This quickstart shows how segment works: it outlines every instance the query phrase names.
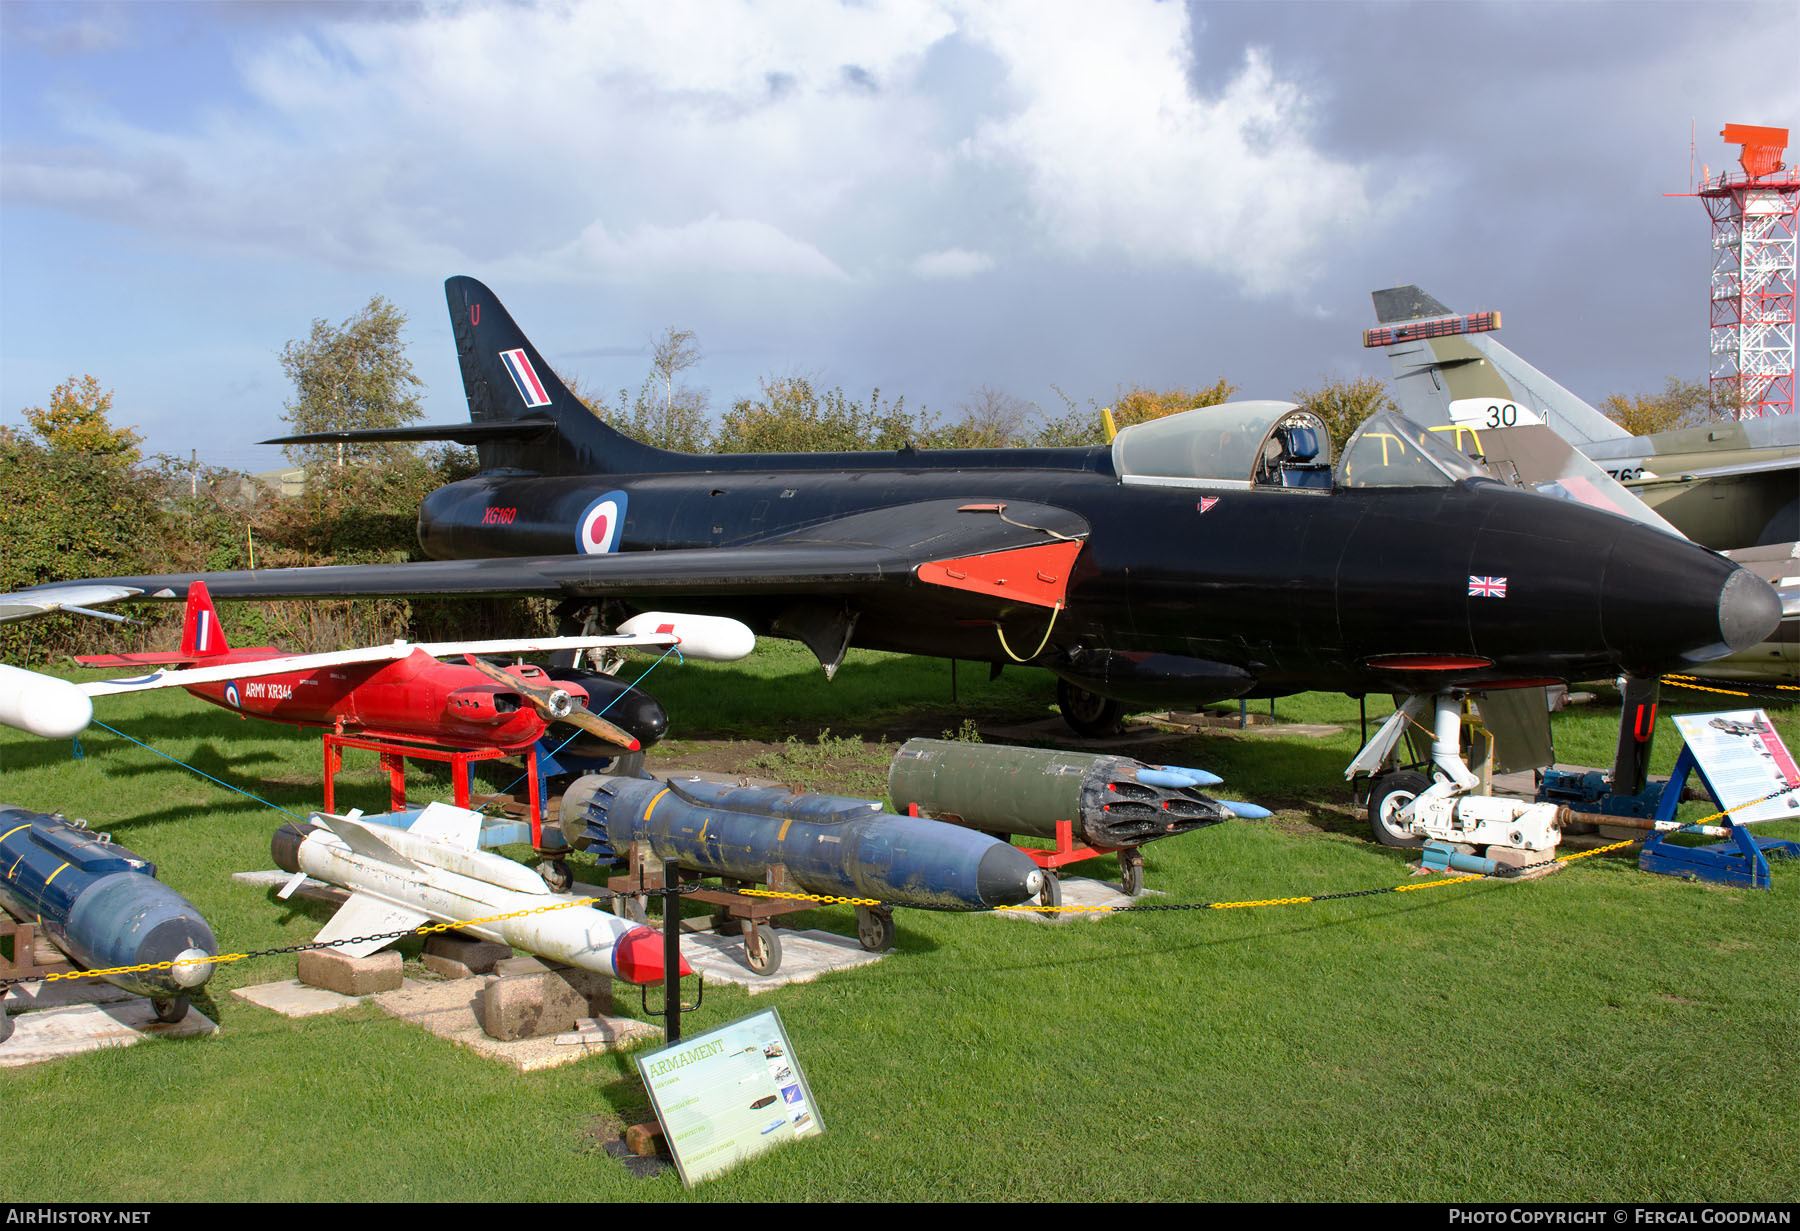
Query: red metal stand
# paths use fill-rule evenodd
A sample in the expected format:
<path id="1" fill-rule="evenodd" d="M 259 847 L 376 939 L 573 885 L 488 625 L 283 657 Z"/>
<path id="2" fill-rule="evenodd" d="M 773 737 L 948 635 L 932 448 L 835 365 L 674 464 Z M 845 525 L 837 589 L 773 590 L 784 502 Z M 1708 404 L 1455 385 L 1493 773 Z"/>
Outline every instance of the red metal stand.
<path id="1" fill-rule="evenodd" d="M 511 757 L 522 753 L 494 748 L 460 749 L 437 745 L 393 742 L 372 737 L 345 735 L 327 731 L 323 734 L 324 758 L 324 810 L 334 813 L 335 775 L 342 767 L 342 748 L 355 748 L 376 751 L 390 778 L 390 811 L 405 811 L 404 760 L 410 758 L 451 764 L 452 769 L 453 798 L 457 807 L 468 808 L 470 799 L 469 767 L 472 763 Z M 541 848 L 542 800 L 537 752 L 534 747 L 523 750 L 529 787 L 529 816 L 533 848 Z"/>

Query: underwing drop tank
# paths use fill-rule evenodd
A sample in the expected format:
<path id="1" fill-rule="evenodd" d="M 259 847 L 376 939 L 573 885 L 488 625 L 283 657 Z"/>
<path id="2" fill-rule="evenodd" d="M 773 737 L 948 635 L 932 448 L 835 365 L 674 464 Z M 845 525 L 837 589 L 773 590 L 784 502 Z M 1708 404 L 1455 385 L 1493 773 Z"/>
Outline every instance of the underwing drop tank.
<path id="1" fill-rule="evenodd" d="M 564 795 L 565 832 L 575 847 L 609 857 L 636 842 L 645 843 L 657 858 L 674 858 L 685 871 L 761 883 L 775 864 L 786 869 L 786 884 L 814 894 L 869 897 L 886 904 L 976 910 L 1016 905 L 1040 892 L 1043 875 L 1023 853 L 982 833 L 937 821 L 887 813 L 870 800 L 708 782 L 699 779 L 659 780 L 590 775 L 575 782 Z"/>
<path id="2" fill-rule="evenodd" d="M 78 967 L 94 970 L 175 962 L 170 969 L 103 975 L 106 982 L 156 1002 L 158 1016 L 173 1022 L 186 1012 L 186 996 L 210 980 L 219 948 L 207 922 L 185 897 L 158 881 L 154 864 L 59 814 L 46 814 L 0 804 L 0 905 L 19 919 L 38 922 L 44 935 Z"/>
<path id="3" fill-rule="evenodd" d="M 1127 848 L 1238 817 L 1252 820 L 1269 814 L 1255 805 L 1212 799 L 1198 789 L 1220 781 L 1207 771 L 1171 766 L 1153 766 L 1118 756 L 928 739 L 912 739 L 895 755 L 889 770 L 889 793 L 895 808 L 917 807 L 918 812 L 989 832 L 1056 838 L 1058 822 L 1071 822 L 1073 839 L 1101 849 Z"/>

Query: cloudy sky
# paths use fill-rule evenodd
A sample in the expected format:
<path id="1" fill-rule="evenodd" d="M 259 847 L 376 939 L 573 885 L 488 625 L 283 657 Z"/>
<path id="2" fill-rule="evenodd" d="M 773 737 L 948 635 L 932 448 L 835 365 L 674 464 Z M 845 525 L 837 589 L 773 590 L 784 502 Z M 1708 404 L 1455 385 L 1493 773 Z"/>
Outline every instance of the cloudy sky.
<path id="1" fill-rule="evenodd" d="M 1372 289 L 1415 281 L 1458 310 L 1503 309 L 1504 341 L 1589 400 L 1707 374 L 1709 226 L 1690 188 L 1690 134 L 1714 171 L 1736 156 L 1716 135 L 1726 122 L 1800 127 L 1800 6 L 1777 3 L 1252 3 L 662 0 L 651 3 L 5 3 L 0 3 L 0 423 L 13 423 L 70 374 L 91 373 L 116 392 L 115 422 L 137 425 L 151 448 L 257 471 L 282 463 L 254 442 L 282 430 L 281 346 L 383 294 L 402 307 L 431 422 L 466 415 L 440 285 L 452 273 L 488 281 L 552 363 L 600 390 L 640 383 L 651 337 L 669 324 L 696 330 L 707 358 L 688 376 L 722 408 L 768 374 L 799 372 L 949 414 L 983 384 L 1060 411 L 1061 396 L 1106 403 L 1121 386 L 1235 382 L 1245 395 L 1280 397 L 1327 377 L 1387 373 L 1384 359 L 1359 347 Z"/>

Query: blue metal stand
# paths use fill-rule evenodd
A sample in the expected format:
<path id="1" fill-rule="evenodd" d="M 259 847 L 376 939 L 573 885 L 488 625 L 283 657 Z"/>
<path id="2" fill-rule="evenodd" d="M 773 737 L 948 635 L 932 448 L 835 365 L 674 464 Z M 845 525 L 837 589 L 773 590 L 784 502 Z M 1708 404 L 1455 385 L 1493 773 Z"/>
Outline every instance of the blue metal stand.
<path id="1" fill-rule="evenodd" d="M 1800 842 L 1774 838 L 1755 838 L 1747 827 L 1726 821 L 1733 835 L 1730 841 L 1694 847 L 1680 846 L 1666 840 L 1678 831 L 1659 831 L 1646 841 L 1638 859 L 1641 871 L 1761 889 L 1772 887 L 1768 854 L 1789 858 L 1800 858 Z M 1710 798 L 1719 803 L 1717 793 L 1689 749 L 1684 747 L 1658 802 L 1655 820 L 1674 821 L 1684 785 L 1690 774 L 1697 773 Z"/>

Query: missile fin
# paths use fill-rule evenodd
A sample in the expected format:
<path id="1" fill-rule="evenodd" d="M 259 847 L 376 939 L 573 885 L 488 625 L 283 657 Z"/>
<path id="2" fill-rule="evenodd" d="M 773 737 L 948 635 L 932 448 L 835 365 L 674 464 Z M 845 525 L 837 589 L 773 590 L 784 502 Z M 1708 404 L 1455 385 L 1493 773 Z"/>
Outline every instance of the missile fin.
<path id="1" fill-rule="evenodd" d="M 407 831 L 413 835 L 473 850 L 479 850 L 481 816 L 477 813 L 435 800 L 428 805 Z"/>
<path id="2" fill-rule="evenodd" d="M 360 893 L 354 893 L 316 936 L 315 943 L 326 943 L 358 937 L 377 936 L 403 929 L 413 928 L 432 921 L 431 917 L 402 906 Z M 336 951 L 352 957 L 368 956 L 389 944 L 391 940 L 378 939 L 334 946 Z"/>
<path id="3" fill-rule="evenodd" d="M 371 825 L 352 818 L 323 813 L 314 813 L 314 819 L 338 837 L 356 854 L 382 862 L 416 870 L 419 865 L 395 849 L 379 831 L 380 827 Z"/>

